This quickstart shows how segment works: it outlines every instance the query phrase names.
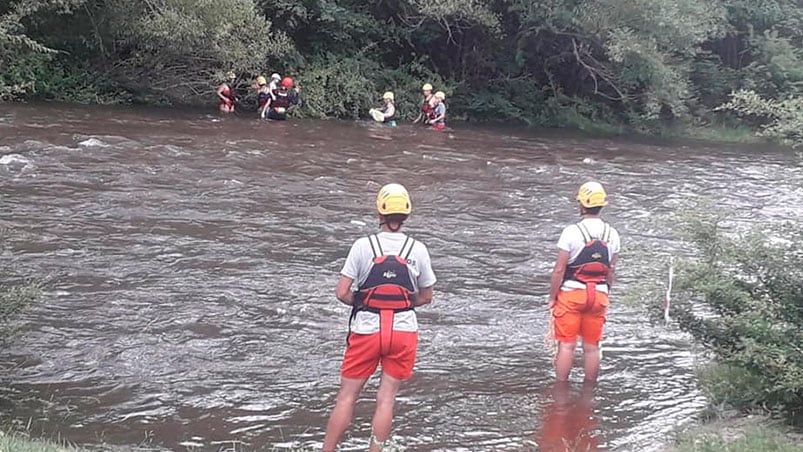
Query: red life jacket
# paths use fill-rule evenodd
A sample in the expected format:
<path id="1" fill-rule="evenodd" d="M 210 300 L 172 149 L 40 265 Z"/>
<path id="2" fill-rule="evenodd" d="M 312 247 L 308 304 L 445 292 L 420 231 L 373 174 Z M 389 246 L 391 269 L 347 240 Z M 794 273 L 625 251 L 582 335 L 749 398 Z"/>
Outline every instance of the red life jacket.
<path id="1" fill-rule="evenodd" d="M 368 237 L 374 256 L 372 266 L 366 279 L 359 287 L 356 295 L 351 320 L 362 310 L 380 314 L 380 338 L 381 350 L 389 350 L 395 313 L 414 309 L 411 298 L 416 289 L 413 276 L 408 265 L 408 259 L 416 241 L 408 236 L 397 255 L 387 255 L 383 252 L 378 236 L 374 234 Z"/>
<path id="2" fill-rule="evenodd" d="M 578 222 L 577 227 L 580 231 L 586 244 L 572 264 L 568 264 L 564 280 L 572 280 L 580 282 L 586 285 L 587 298 L 586 303 L 586 310 L 592 309 L 596 300 L 596 285 L 607 283 L 607 277 L 610 270 L 610 255 L 608 244 L 612 228 L 605 222 L 601 237 L 594 238 L 584 224 Z"/>
<path id="3" fill-rule="evenodd" d="M 434 109 L 430 103 L 430 98 L 425 98 L 421 108 L 422 113 L 428 117 L 430 119 L 434 119 Z"/>
<path id="4" fill-rule="evenodd" d="M 223 88 L 221 93 L 227 98 L 224 102 L 227 106 L 233 105 L 237 98 L 237 94 L 235 90 L 228 85 L 229 84 L 224 83 Z"/>

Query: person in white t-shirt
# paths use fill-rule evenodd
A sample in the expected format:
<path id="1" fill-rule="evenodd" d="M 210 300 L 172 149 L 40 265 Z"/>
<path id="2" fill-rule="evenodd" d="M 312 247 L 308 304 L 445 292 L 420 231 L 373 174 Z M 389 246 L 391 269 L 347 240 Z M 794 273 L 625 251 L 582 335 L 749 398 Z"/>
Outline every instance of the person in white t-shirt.
<path id="1" fill-rule="evenodd" d="M 580 187 L 577 197 L 582 218 L 580 222 L 564 229 L 558 242 L 558 253 L 551 279 L 549 302 L 558 350 L 555 362 L 557 381 L 567 381 L 571 372 L 577 338 L 582 336 L 583 342 L 585 381 L 594 383 L 598 377 L 600 362 L 599 343 L 602 337 L 609 301 L 609 291 L 615 279 L 615 270 L 620 249 L 620 237 L 616 230 L 600 218 L 600 211 L 607 203 L 607 195 L 602 185 L 596 182 L 588 182 Z"/>
<path id="2" fill-rule="evenodd" d="M 372 424 L 371 451 L 379 451 L 390 436 L 395 400 L 402 381 L 411 378 L 415 362 L 418 338 L 418 325 L 414 308 L 431 303 L 436 280 L 426 245 L 400 232 L 402 225 L 412 211 L 410 196 L 406 189 L 398 184 L 388 184 L 379 191 L 377 202 L 381 232 L 357 240 L 349 252 L 336 289 L 336 297 L 343 303 L 353 307 L 346 350 L 341 370 L 341 386 L 334 409 L 328 423 L 323 448 L 323 452 L 333 452 L 352 420 L 354 406 L 365 383 L 381 362 L 382 376 L 377 395 L 377 405 Z"/>

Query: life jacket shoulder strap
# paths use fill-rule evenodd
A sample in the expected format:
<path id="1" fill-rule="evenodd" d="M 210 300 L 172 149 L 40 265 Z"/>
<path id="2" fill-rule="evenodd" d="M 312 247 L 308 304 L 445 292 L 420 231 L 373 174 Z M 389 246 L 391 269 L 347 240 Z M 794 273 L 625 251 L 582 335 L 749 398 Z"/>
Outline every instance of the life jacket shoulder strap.
<path id="1" fill-rule="evenodd" d="M 384 255 L 378 236 L 375 234 L 371 234 L 368 238 L 374 258 L 380 257 Z"/>
<path id="2" fill-rule="evenodd" d="M 592 239 L 591 235 L 586 226 L 581 223 L 577 223 L 576 225 L 582 236 L 585 244 L 591 241 Z"/>
<path id="3" fill-rule="evenodd" d="M 587 227 L 587 226 L 582 223 L 577 223 L 576 225 L 578 229 L 581 233 L 586 244 L 596 238 L 590 232 Z M 600 237 L 597 238 L 607 243 L 610 241 L 611 231 L 611 226 L 607 223 L 603 223 L 603 231 Z"/>
<path id="4" fill-rule="evenodd" d="M 405 261 L 409 260 L 409 257 L 411 254 L 415 245 L 415 241 L 412 237 L 407 236 L 405 241 L 400 250 L 398 255 L 404 259 Z"/>

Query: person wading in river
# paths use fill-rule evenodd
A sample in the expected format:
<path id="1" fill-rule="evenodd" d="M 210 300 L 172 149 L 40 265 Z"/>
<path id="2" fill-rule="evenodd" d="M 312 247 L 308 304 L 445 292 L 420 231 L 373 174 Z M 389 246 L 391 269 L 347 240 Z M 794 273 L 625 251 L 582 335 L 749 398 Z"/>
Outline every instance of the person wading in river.
<path id="1" fill-rule="evenodd" d="M 216 93 L 220 101 L 219 106 L 219 110 L 224 113 L 234 113 L 235 109 L 235 104 L 238 97 L 234 85 L 237 77 L 234 72 L 231 71 L 226 74 L 225 81 L 220 84 L 216 90 Z"/>
<path id="2" fill-rule="evenodd" d="M 426 125 L 429 118 L 433 111 L 433 106 L 434 100 L 432 90 L 433 92 L 433 86 L 429 83 L 425 83 L 422 88 L 423 94 L 423 101 L 421 105 L 421 111 L 419 115 L 413 122 L 413 124 L 421 123 Z"/>
<path id="3" fill-rule="evenodd" d="M 607 203 L 607 195 L 602 185 L 596 182 L 588 182 L 580 187 L 577 196 L 582 222 L 564 228 L 558 242 L 558 253 L 551 279 L 549 302 L 558 349 L 555 364 L 557 381 L 567 381 L 572 368 L 577 337 L 582 337 L 583 342 L 585 381 L 594 382 L 598 377 L 600 362 L 600 343 L 609 303 L 609 290 L 614 282 L 620 244 L 619 233 L 600 218 L 600 211 Z"/>
<path id="4" fill-rule="evenodd" d="M 334 452 L 342 436 L 351 423 L 355 404 L 368 378 L 372 376 L 381 362 L 382 370 L 381 382 L 377 393 L 376 410 L 373 418 L 370 451 L 379 451 L 384 447 L 390 436 L 395 399 L 402 381 L 411 378 L 415 362 L 418 338 L 418 326 L 414 308 L 431 303 L 436 280 L 426 246 L 401 232 L 401 227 L 412 211 L 410 197 L 406 189 L 398 184 L 388 184 L 379 191 L 377 202 L 381 232 L 356 240 L 349 252 L 336 289 L 336 296 L 342 303 L 352 306 L 347 346 L 341 370 L 341 387 L 328 423 L 323 448 L 323 452 Z M 352 287 L 356 282 L 358 291 L 353 292 Z"/>

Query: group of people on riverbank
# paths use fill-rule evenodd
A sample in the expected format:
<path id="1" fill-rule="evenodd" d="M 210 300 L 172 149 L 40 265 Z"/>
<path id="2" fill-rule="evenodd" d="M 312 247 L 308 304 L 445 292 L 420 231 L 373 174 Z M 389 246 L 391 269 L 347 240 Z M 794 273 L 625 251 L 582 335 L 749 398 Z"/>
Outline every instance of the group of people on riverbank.
<path id="1" fill-rule="evenodd" d="M 256 92 L 257 104 L 257 110 L 261 119 L 282 120 L 286 119 L 289 108 L 300 105 L 301 101 L 299 88 L 291 77 L 283 77 L 277 73 L 273 73 L 268 81 L 262 74 L 253 81 L 252 88 Z M 236 74 L 229 72 L 226 76 L 226 80 L 218 86 L 216 92 L 219 99 L 219 110 L 223 113 L 234 113 L 239 97 L 235 86 Z"/>
<path id="2" fill-rule="evenodd" d="M 390 437 L 395 401 L 402 382 L 411 378 L 416 360 L 418 337 L 418 326 L 415 308 L 429 304 L 433 299 L 433 287 L 437 280 L 427 246 L 401 232 L 404 223 L 412 212 L 412 200 L 406 188 L 399 184 L 387 184 L 378 192 L 376 203 L 380 232 L 359 239 L 352 245 L 340 274 L 335 293 L 338 300 L 351 307 L 347 344 L 341 368 L 341 387 L 328 423 L 323 448 L 323 452 L 334 452 L 351 422 L 355 405 L 365 384 L 381 364 L 382 374 L 377 396 L 370 443 L 370 452 L 384 450 Z M 587 387 L 594 387 L 600 368 L 600 344 L 607 315 L 610 288 L 614 282 L 620 244 L 619 233 L 600 217 L 601 210 L 608 204 L 606 191 L 600 183 L 591 181 L 582 185 L 576 195 L 581 221 L 564 229 L 557 243 L 557 256 L 551 278 L 548 302 L 551 337 L 557 344 L 555 367 L 557 382 L 565 386 L 569 380 L 578 338 L 582 338 L 584 377 Z"/>
<path id="3" fill-rule="evenodd" d="M 261 119 L 286 120 L 288 109 L 301 104 L 300 90 L 291 77 L 283 77 L 277 73 L 273 73 L 269 80 L 260 74 L 254 81 L 251 88 L 256 91 L 257 105 L 257 110 Z M 420 112 L 413 124 L 431 125 L 433 129 L 441 131 L 446 129 L 446 114 L 445 93 L 441 91 L 433 92 L 434 88 L 429 82 L 422 86 L 423 98 Z M 219 102 L 219 110 L 223 113 L 234 113 L 239 98 L 235 85 L 238 76 L 233 72 L 228 72 L 225 80 L 217 87 L 216 92 Z M 395 127 L 398 119 L 398 110 L 395 103 L 395 93 L 387 90 L 382 97 L 383 104 L 379 107 L 369 110 L 369 115 L 376 121 Z"/>

